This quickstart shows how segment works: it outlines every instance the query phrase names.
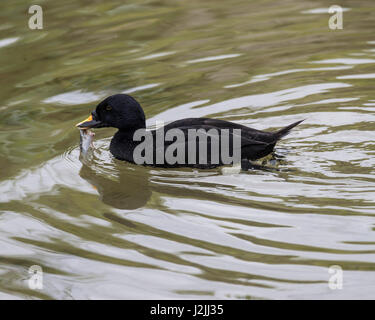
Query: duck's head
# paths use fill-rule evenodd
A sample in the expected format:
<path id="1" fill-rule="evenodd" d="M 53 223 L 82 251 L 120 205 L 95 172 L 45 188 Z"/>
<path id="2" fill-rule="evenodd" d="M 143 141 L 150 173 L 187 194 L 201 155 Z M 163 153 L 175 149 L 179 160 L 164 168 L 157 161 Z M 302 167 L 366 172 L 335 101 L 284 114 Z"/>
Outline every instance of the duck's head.
<path id="1" fill-rule="evenodd" d="M 108 97 L 98 104 L 96 108 L 87 119 L 77 124 L 76 126 L 81 129 L 95 128 L 112 127 L 122 130 L 132 130 L 141 128 L 145 128 L 145 115 L 139 103 L 135 99 L 128 95 L 124 94 L 117 94 Z"/>

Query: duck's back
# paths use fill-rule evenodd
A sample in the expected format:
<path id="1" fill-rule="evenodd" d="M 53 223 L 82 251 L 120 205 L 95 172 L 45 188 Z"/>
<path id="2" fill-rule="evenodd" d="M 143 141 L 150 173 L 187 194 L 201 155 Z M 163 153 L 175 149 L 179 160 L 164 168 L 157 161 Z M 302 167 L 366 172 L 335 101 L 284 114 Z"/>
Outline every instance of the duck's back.
<path id="1" fill-rule="evenodd" d="M 151 138 L 136 143 L 130 136 L 119 138 L 122 134 L 116 134 L 111 144 L 111 151 L 117 158 L 140 164 L 145 154 L 149 154 L 149 161 L 143 164 L 159 167 L 180 167 L 211 168 L 245 160 L 254 160 L 265 156 L 272 152 L 277 141 L 299 122 L 275 132 L 265 132 L 227 121 L 208 118 L 188 118 L 172 122 L 163 127 L 148 132 Z"/>
<path id="2" fill-rule="evenodd" d="M 248 141 L 266 143 L 270 143 L 275 142 L 276 137 L 275 132 L 269 132 L 257 130 L 243 125 L 228 121 L 216 119 L 208 118 L 187 118 L 172 122 L 163 127 L 167 130 L 177 128 L 184 130 L 189 129 L 206 129 L 204 130 L 215 129 L 219 130 L 226 129 L 232 130 L 235 129 L 241 129 L 241 137 Z"/>
<path id="3" fill-rule="evenodd" d="M 155 163 L 155 166 L 168 167 L 182 167 L 211 168 L 240 161 L 244 159 L 254 160 L 271 153 L 276 142 L 273 133 L 256 130 L 242 125 L 227 121 L 207 118 L 187 118 L 170 123 L 163 127 L 153 131 L 152 132 L 154 140 L 154 161 L 160 153 L 165 155 L 165 163 Z M 171 156 L 171 152 L 167 152 L 168 147 L 174 148 L 175 153 L 172 157 L 174 159 L 180 159 L 180 161 L 168 161 L 168 156 Z M 158 137 L 164 137 L 164 141 L 162 147 L 156 143 Z M 182 156 L 178 157 L 178 153 L 184 150 Z"/>

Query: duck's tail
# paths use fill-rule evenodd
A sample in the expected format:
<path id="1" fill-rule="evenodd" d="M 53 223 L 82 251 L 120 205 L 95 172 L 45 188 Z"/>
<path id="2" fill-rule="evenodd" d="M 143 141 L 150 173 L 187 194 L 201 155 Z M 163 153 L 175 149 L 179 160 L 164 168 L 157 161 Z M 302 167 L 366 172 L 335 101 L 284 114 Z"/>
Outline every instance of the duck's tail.
<path id="1" fill-rule="evenodd" d="M 283 137 L 289 134 L 290 130 L 305 120 L 301 120 L 287 126 L 276 132 L 275 133 L 277 140 L 278 140 Z"/>

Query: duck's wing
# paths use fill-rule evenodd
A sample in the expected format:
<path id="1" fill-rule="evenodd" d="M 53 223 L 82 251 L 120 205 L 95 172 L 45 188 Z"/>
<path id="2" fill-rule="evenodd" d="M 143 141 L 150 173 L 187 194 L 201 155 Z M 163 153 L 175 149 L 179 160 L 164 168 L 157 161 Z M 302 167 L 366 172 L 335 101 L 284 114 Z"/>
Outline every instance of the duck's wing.
<path id="1" fill-rule="evenodd" d="M 236 154 L 241 156 L 241 159 L 256 159 L 263 155 L 272 151 L 274 143 L 270 143 L 253 139 L 253 135 L 249 135 L 243 128 L 248 128 L 243 126 L 234 124 L 229 127 L 230 122 L 226 122 L 208 121 L 204 121 L 204 119 L 197 119 L 198 121 L 187 119 L 183 121 L 177 121 L 157 130 L 153 131 L 153 135 L 155 140 L 159 132 L 160 136 L 170 134 L 169 141 L 167 135 L 162 147 L 155 143 L 154 146 L 154 156 L 157 154 L 163 154 L 172 143 L 174 148 L 180 150 L 185 149 L 185 163 L 188 163 L 188 156 L 191 151 L 190 149 L 191 143 L 195 143 L 195 152 L 198 162 L 201 143 L 205 143 L 208 157 L 208 163 L 212 163 L 210 159 L 215 155 L 210 154 L 213 147 L 214 151 L 216 143 L 216 149 L 222 156 L 223 148 L 223 137 L 225 133 L 219 129 L 227 129 L 226 134 L 228 138 L 225 142 L 227 143 L 227 148 L 224 152 L 231 156 Z M 173 129 L 178 129 L 178 132 L 183 132 L 184 136 L 180 140 L 174 137 Z M 188 135 L 191 129 L 196 130 L 200 138 L 195 135 Z M 242 129 L 240 133 L 234 129 Z M 222 164 L 221 159 L 219 164 Z"/>
<path id="2" fill-rule="evenodd" d="M 289 133 L 290 130 L 302 121 L 296 122 L 278 131 L 272 132 L 267 132 L 254 129 L 235 123 L 221 120 L 206 118 L 187 118 L 169 123 L 164 127 L 157 130 L 153 131 L 154 139 L 157 132 L 163 131 L 165 135 L 170 129 L 177 129 L 184 133 L 184 138 L 179 140 L 175 137 L 168 141 L 164 140 L 163 148 L 158 148 L 157 143 L 154 152 L 163 154 L 168 146 L 174 144 L 175 149 L 185 148 L 185 152 L 186 158 L 189 152 L 188 146 L 192 141 L 196 146 L 196 154 L 199 154 L 199 146 L 201 142 L 197 137 L 189 138 L 189 130 L 193 129 L 197 130 L 201 129 L 200 134 L 205 142 L 207 150 L 211 150 L 212 144 L 219 145 L 222 151 L 223 133 L 222 129 L 227 129 L 229 143 L 228 148 L 230 154 L 234 154 L 235 150 L 240 146 L 241 150 L 237 150 L 241 152 L 241 159 L 248 159 L 253 160 L 261 158 L 272 152 L 277 141 L 282 137 Z M 240 140 L 240 144 L 233 143 Z M 240 133 L 235 129 L 241 129 Z M 171 137 L 174 135 L 170 133 Z M 213 129 L 217 130 L 212 132 Z"/>
<path id="3" fill-rule="evenodd" d="M 185 118 L 187 119 L 178 120 L 168 124 L 164 127 L 165 130 L 174 129 L 174 128 L 183 130 L 188 129 L 197 129 L 201 128 L 206 130 L 213 129 L 229 129 L 233 135 L 233 129 L 241 129 L 241 138 L 244 144 L 271 144 L 275 143 L 276 137 L 274 132 L 267 132 L 258 130 L 239 124 L 223 120 L 207 118 Z"/>

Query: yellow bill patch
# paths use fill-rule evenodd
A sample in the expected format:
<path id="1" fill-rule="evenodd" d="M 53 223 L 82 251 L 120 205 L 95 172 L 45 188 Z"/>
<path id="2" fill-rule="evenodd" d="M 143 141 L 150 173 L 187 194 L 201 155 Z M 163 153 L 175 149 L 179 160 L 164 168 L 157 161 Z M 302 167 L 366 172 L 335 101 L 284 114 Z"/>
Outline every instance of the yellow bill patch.
<path id="1" fill-rule="evenodd" d="M 77 127 L 86 122 L 92 121 L 93 119 L 92 115 L 91 114 L 88 118 L 83 121 L 81 121 L 81 122 L 76 124 Z"/>

